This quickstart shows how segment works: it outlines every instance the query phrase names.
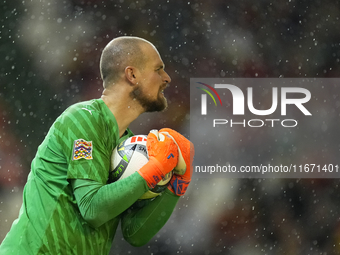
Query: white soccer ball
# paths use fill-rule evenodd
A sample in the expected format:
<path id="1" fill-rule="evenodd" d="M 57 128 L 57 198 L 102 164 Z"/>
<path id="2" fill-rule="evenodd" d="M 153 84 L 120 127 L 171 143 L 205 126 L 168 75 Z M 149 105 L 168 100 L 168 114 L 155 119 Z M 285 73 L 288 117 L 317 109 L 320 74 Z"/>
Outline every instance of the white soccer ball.
<path id="1" fill-rule="evenodd" d="M 129 176 L 138 170 L 147 163 L 149 159 L 146 145 L 147 137 L 146 135 L 135 135 L 125 140 L 118 145 L 113 151 L 111 158 L 111 170 L 109 176 L 109 183 L 117 181 L 125 178 Z M 173 174 L 171 170 L 156 186 L 156 187 L 147 192 L 140 197 L 140 199 L 148 199 L 153 198 L 161 194 L 167 187 L 167 185 L 171 178 Z"/>

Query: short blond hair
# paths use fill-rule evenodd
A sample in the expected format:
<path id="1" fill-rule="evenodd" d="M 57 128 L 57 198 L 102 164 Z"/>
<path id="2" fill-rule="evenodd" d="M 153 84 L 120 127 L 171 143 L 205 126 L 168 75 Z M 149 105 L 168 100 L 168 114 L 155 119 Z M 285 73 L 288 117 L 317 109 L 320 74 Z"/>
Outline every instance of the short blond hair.
<path id="1" fill-rule="evenodd" d="M 146 40 L 142 38 L 131 36 L 122 36 L 116 38 L 109 42 L 103 50 L 100 60 L 100 71 L 103 82 L 104 89 L 110 84 L 117 82 L 119 78 L 124 71 L 126 66 L 134 66 L 141 69 L 146 61 L 146 57 L 144 53 L 141 45 L 147 43 L 153 45 Z"/>

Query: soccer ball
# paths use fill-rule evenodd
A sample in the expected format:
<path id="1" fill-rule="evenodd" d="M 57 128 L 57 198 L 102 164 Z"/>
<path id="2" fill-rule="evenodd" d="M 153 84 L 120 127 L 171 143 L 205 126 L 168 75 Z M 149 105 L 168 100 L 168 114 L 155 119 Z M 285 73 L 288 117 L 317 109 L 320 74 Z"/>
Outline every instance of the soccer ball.
<path id="1" fill-rule="evenodd" d="M 109 183 L 115 182 L 115 181 L 126 178 L 135 172 L 147 163 L 149 159 L 146 145 L 147 137 L 146 135 L 135 135 L 125 140 L 118 145 L 113 151 L 111 158 L 111 170 L 109 174 Z M 167 185 L 171 178 L 173 173 L 171 171 L 152 189 L 147 192 L 140 197 L 140 199 L 148 199 L 153 198 L 161 194 L 167 187 Z"/>

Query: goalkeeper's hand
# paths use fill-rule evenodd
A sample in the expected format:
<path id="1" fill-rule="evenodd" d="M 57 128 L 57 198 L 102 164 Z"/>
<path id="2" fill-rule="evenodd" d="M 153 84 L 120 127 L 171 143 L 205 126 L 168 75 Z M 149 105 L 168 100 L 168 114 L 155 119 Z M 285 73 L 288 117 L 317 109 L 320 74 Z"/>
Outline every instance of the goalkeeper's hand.
<path id="1" fill-rule="evenodd" d="M 150 188 L 154 188 L 158 182 L 162 180 L 167 173 L 171 172 L 178 162 L 178 150 L 177 146 L 172 138 L 166 134 L 161 134 L 156 130 L 151 130 L 147 138 L 147 147 L 149 158 L 149 162 L 137 171 L 146 181 L 149 187 Z"/>
<path id="2" fill-rule="evenodd" d="M 159 131 L 159 133 L 164 134 L 169 134 L 175 140 L 179 150 L 179 156 L 178 163 L 174 169 L 174 173 L 172 177 L 168 186 L 168 189 L 176 195 L 181 196 L 185 193 L 191 180 L 193 169 L 192 162 L 193 164 L 194 150 L 194 145 L 187 139 L 179 133 L 173 130 L 168 128 L 164 128 Z"/>

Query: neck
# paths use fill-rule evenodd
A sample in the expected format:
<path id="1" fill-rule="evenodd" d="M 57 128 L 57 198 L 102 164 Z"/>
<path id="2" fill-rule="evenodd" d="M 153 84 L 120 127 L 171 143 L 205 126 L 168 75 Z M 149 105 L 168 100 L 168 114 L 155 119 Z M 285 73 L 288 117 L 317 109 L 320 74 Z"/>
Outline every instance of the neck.
<path id="1" fill-rule="evenodd" d="M 114 90 L 109 88 L 110 89 L 104 89 L 103 93 L 101 97 L 104 102 L 108 107 L 115 117 L 118 125 L 119 131 L 120 138 L 133 120 L 134 121 L 140 114 L 144 112 L 144 109 L 135 101 L 130 97 L 129 92 L 123 89 L 118 88 L 125 88 L 116 84 Z"/>

